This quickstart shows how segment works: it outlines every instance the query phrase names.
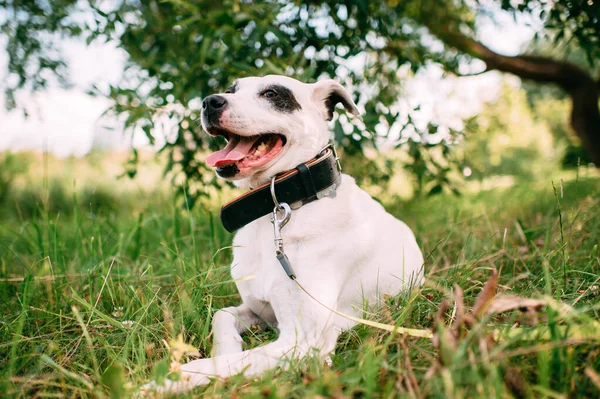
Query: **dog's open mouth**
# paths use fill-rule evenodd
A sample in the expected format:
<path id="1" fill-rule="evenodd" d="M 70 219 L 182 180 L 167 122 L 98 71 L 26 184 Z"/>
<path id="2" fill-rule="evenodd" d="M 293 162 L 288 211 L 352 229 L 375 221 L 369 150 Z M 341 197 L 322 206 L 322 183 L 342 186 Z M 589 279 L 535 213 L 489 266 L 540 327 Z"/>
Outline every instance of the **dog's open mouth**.
<path id="1" fill-rule="evenodd" d="M 236 166 L 238 170 L 255 168 L 263 165 L 267 163 L 280 153 L 286 142 L 285 136 L 274 133 L 268 133 L 247 137 L 234 134 L 230 132 L 218 129 L 220 130 L 210 133 L 214 135 L 220 135 L 226 138 L 228 142 L 225 148 L 209 155 L 205 160 L 209 166 L 219 168 L 224 168 Z"/>

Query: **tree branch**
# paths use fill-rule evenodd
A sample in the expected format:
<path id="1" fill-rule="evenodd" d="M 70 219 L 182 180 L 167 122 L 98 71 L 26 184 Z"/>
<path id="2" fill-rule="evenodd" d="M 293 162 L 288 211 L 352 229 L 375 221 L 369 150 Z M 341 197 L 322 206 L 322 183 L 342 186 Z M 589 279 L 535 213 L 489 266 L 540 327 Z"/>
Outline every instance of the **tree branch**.
<path id="1" fill-rule="evenodd" d="M 490 71 L 490 69 L 486 68 L 483 70 L 478 72 L 463 74 L 457 72 L 453 72 L 453 74 L 457 77 L 470 77 L 479 76 L 486 73 Z"/>
<path id="2" fill-rule="evenodd" d="M 571 125 L 594 162 L 600 166 L 600 112 L 598 103 L 600 91 L 600 82 L 596 82 L 589 72 L 574 64 L 546 57 L 531 55 L 507 56 L 499 54 L 477 41 L 459 32 L 451 31 L 447 26 L 439 25 L 437 26 L 429 26 L 430 31 L 448 45 L 485 62 L 487 66 L 486 70 L 496 70 L 513 74 L 522 78 L 544 83 L 553 83 L 565 90 L 570 95 L 572 102 Z"/>

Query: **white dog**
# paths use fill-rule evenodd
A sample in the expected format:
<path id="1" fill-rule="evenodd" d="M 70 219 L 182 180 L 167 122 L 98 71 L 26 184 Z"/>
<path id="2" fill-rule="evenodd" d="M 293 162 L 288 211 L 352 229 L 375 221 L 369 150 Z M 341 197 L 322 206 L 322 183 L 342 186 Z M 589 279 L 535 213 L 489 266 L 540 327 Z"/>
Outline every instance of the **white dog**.
<path id="1" fill-rule="evenodd" d="M 209 383 L 211 378 L 224 378 L 240 373 L 250 377 L 277 366 L 285 367 L 289 359 L 315 354 L 325 361 L 334 350 L 340 333 L 357 324 L 341 314 L 359 317 L 366 303 L 376 305 L 385 294 L 394 295 L 423 281 L 423 257 L 410 228 L 389 214 L 347 175 L 341 175 L 335 167 L 335 151 L 327 147 L 330 136 L 328 124 L 336 104 L 341 103 L 352 115 L 359 115 L 349 93 L 338 83 L 330 79 L 309 85 L 284 76 L 240 78 L 226 93 L 208 96 L 203 103 L 202 126 L 210 134 L 224 136 L 228 141 L 227 147 L 207 157 L 207 161 L 222 178 L 235 181 L 239 187 L 252 188 L 248 193 L 224 207 L 221 218 L 229 231 L 242 227 L 235 236 L 231 273 L 242 299 L 242 304 L 220 310 L 213 317 L 214 348 L 212 358 L 194 360 L 182 366 L 182 381 L 167 381 L 164 387 L 152 382 L 143 388 L 169 392 L 178 392 Z M 266 323 L 278 326 L 279 336 L 277 341 L 243 352 L 241 334 L 251 326 Z M 273 215 L 273 206 L 287 197 L 291 210 L 283 203 Z M 274 234 L 279 232 L 283 241 L 274 241 Z M 270 185 L 273 177 L 277 177 L 274 187 Z M 316 169 L 324 164 L 330 167 Z"/>

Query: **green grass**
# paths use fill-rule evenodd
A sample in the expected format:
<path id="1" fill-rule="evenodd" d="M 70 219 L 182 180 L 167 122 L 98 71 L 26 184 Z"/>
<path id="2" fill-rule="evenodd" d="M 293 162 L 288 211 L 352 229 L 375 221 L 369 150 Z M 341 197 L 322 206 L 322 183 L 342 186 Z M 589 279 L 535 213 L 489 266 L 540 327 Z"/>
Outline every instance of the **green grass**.
<path id="1" fill-rule="evenodd" d="M 59 179 L 57 189 L 48 184 L 15 188 L 0 205 L 0 392 L 6 397 L 126 397 L 163 368 L 168 355 L 164 343 L 180 334 L 206 357 L 211 351 L 210 318 L 218 308 L 239 303 L 239 298 L 228 274 L 230 235 L 220 227 L 217 205 L 201 204 L 189 212 L 174 203 L 163 189 L 123 189 L 125 181 L 76 182 Z M 549 307 L 540 316 L 540 326 L 525 338 L 512 333 L 487 352 L 479 349 L 477 339 L 486 328 L 507 332 L 516 317 L 487 319 L 466 335 L 443 370 L 432 377 L 424 377 L 437 355 L 430 340 L 403 337 L 361 325 L 341 335 L 331 369 L 309 358 L 290 365 L 290 370 L 267 372 L 263 378 L 251 380 L 239 376 L 199 389 L 189 396 L 286 398 L 293 397 L 509 397 L 515 393 L 533 397 L 598 397 L 600 392 L 585 372 L 586 367 L 600 371 L 600 339 L 579 339 L 564 328 L 594 328 L 600 312 L 600 178 L 588 177 L 565 181 L 549 180 L 452 197 L 442 196 L 408 202 L 386 203 L 388 210 L 412 226 L 426 256 L 427 285 L 418 290 L 389 299 L 371 319 L 413 328 L 430 328 L 442 298 L 450 296 L 454 283 L 464 288 L 466 304 L 471 306 L 494 266 L 500 271 L 500 292 L 535 297 L 549 296 L 573 307 L 566 314 Z M 276 332 L 252 331 L 245 336 L 247 348 L 275 339 Z M 506 380 L 515 382 L 509 390 Z M 18 211 L 26 205 L 29 212 Z"/>

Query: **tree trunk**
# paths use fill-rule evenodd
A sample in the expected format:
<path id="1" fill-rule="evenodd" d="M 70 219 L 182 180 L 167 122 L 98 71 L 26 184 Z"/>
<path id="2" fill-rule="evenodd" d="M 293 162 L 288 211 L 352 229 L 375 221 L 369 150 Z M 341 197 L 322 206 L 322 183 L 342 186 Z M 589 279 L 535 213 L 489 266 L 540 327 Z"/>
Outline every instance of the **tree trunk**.
<path id="1" fill-rule="evenodd" d="M 556 84 L 568 93 L 572 100 L 571 125 L 595 164 L 600 166 L 600 111 L 599 107 L 600 83 L 595 81 L 589 72 L 574 64 L 545 57 L 528 55 L 512 56 L 505 56 L 497 53 L 480 43 L 460 33 L 447 31 L 442 31 L 443 27 L 430 27 L 431 31 L 447 44 L 485 62 L 488 70 L 496 70 L 513 74 L 523 79 L 527 79 L 539 82 Z"/>

